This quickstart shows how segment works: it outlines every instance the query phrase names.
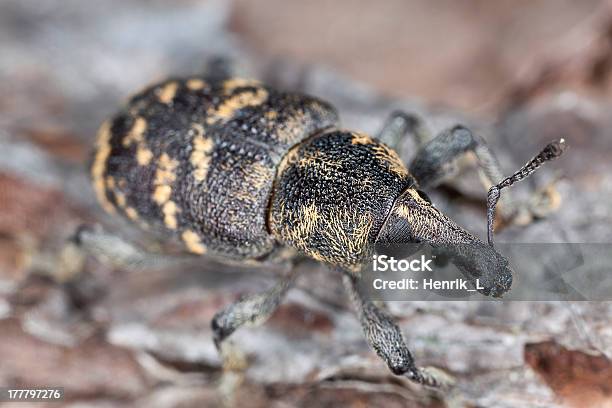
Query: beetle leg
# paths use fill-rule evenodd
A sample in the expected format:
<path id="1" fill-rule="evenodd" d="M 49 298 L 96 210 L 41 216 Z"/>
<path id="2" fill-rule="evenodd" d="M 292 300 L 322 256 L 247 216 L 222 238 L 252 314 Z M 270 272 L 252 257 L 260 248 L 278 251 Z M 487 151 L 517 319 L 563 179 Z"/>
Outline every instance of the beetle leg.
<path id="1" fill-rule="evenodd" d="M 130 269 L 159 268 L 176 265 L 186 261 L 189 258 L 161 254 L 150 252 L 138 247 L 118 236 L 105 231 L 101 226 L 97 225 L 94 226 L 82 225 L 77 230 L 71 239 L 69 245 L 75 245 L 83 254 L 90 255 L 103 262 L 119 269 Z"/>
<path id="2" fill-rule="evenodd" d="M 467 153 L 472 153 L 481 176 L 480 181 L 487 190 L 498 183 L 503 179 L 503 174 L 496 156 L 483 139 L 461 124 L 443 131 L 435 137 L 423 144 L 417 152 L 409 167 L 410 172 L 417 180 L 420 186 L 425 189 L 433 188 L 456 175 L 460 166 L 459 160 L 467 157 Z M 503 219 L 520 224 L 526 224 L 530 221 L 522 221 L 526 217 L 531 219 L 527 206 L 517 206 L 511 194 L 506 194 L 501 200 L 499 212 Z"/>
<path id="3" fill-rule="evenodd" d="M 386 120 L 376 138 L 395 150 L 402 158 L 402 149 L 403 141 L 407 136 L 413 138 L 419 147 L 431 138 L 430 134 L 424 123 L 417 115 L 408 113 L 403 111 L 393 111 Z"/>
<path id="4" fill-rule="evenodd" d="M 255 326 L 263 324 L 273 313 L 278 307 L 297 276 L 297 268 L 292 264 L 291 271 L 271 288 L 263 292 L 246 296 L 217 313 L 213 318 L 211 323 L 214 343 L 221 357 L 223 365 L 223 372 L 219 385 L 220 392 L 227 405 L 232 406 L 236 391 L 240 386 L 244 378 L 243 372 L 246 367 L 246 359 L 242 352 L 236 348 L 228 341 L 228 337 L 239 328 L 244 325 L 249 326 Z"/>
<path id="5" fill-rule="evenodd" d="M 416 383 L 433 387 L 443 387 L 450 386 L 453 381 L 450 376 L 437 369 L 417 367 L 410 352 L 404 342 L 400 329 L 389 315 L 372 301 L 363 298 L 362 294 L 358 290 L 356 278 L 352 276 L 347 275 L 343 277 L 345 286 L 349 294 L 357 313 L 368 343 L 385 362 L 394 374 L 405 376 Z"/>
<path id="6" fill-rule="evenodd" d="M 247 296 L 230 305 L 215 315 L 211 323 L 214 339 L 215 346 L 225 361 L 226 355 L 226 341 L 229 336 L 239 328 L 244 325 L 253 326 L 258 326 L 265 322 L 273 313 L 277 308 L 292 285 L 297 275 L 297 268 L 293 267 L 288 275 L 284 277 L 271 288 L 263 292 Z"/>
<path id="7" fill-rule="evenodd" d="M 467 127 L 459 125 L 444 131 L 432 138 L 422 119 L 418 115 L 400 111 L 394 111 L 386 121 L 378 136 L 379 140 L 396 150 L 400 156 L 404 137 L 413 137 L 419 149 L 410 166 L 410 172 L 417 180 L 421 188 L 425 189 L 435 187 L 456 174 L 458 170 L 457 161 L 471 151 L 476 157 L 478 166 L 482 175 L 481 180 L 485 188 L 489 188 L 502 180 L 503 174 L 497 158 L 482 138 L 473 134 Z M 504 218 L 510 218 L 516 211 L 510 195 L 506 195 L 502 201 L 501 212 Z"/>
<path id="8" fill-rule="evenodd" d="M 444 131 L 432 138 L 421 118 L 417 115 L 395 110 L 388 118 L 378 136 L 379 139 L 397 151 L 401 150 L 402 140 L 409 135 L 414 139 L 419 149 L 410 166 L 410 171 L 416 178 L 421 188 L 434 188 L 457 171 L 455 161 L 470 151 L 478 158 L 478 165 L 485 177 L 484 184 L 487 189 L 501 180 L 503 176 L 499 163 L 495 156 L 484 140 L 471 132 L 467 127 L 459 125 Z"/>
<path id="9" fill-rule="evenodd" d="M 488 241 L 492 245 L 493 221 L 498 200 L 502 203 L 498 210 L 504 219 L 523 225 L 528 224 L 535 217 L 543 217 L 558 204 L 558 199 L 552 186 L 544 190 L 535 192 L 531 201 L 517 205 L 508 192 L 501 200 L 498 191 L 530 175 L 543 163 L 561 155 L 565 146 L 562 139 L 551 143 L 538 155 L 511 177 L 504 178 L 497 158 L 484 140 L 462 125 L 457 125 L 442 132 L 432 139 L 427 140 L 416 131 L 410 131 L 415 135 L 417 142 L 421 145 L 410 165 L 410 172 L 424 189 L 435 187 L 456 173 L 457 169 L 457 160 L 471 152 L 476 158 L 476 163 L 480 171 L 482 183 L 489 192 L 487 199 L 487 222 Z M 391 120 L 382 132 L 386 134 L 393 134 L 393 128 L 396 135 L 411 133 L 405 129 L 423 129 L 417 116 L 405 114 L 395 114 L 393 121 L 401 120 L 404 124 L 394 124 Z"/>
<path id="10" fill-rule="evenodd" d="M 485 179 L 483 183 L 487 189 L 501 180 L 503 176 L 498 160 L 484 140 L 462 125 L 458 125 L 443 131 L 435 137 L 421 145 L 410 165 L 410 171 L 417 180 L 422 188 L 434 188 L 449 177 L 456 171 L 456 161 L 468 153 L 473 153 L 477 159 L 477 164 Z"/>

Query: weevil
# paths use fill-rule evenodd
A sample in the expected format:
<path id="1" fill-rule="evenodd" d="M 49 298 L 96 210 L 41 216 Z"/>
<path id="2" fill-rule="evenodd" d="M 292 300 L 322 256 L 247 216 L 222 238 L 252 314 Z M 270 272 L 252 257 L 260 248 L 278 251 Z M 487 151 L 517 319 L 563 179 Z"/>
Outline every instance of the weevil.
<path id="1" fill-rule="evenodd" d="M 472 243 L 479 250 L 457 255 L 456 261 L 467 274 L 480 278 L 486 295 L 500 296 L 511 287 L 512 273 L 507 260 L 495 250 L 492 239 L 493 219 L 500 190 L 528 176 L 543 163 L 559 156 L 564 151 L 564 140 L 552 142 L 510 178 L 503 179 L 497 160 L 483 139 L 462 125 L 453 126 L 434 137 L 427 136 L 422 121 L 415 115 L 399 112 L 392 114 L 377 138 L 341 127 L 336 109 L 327 102 L 304 94 L 278 91 L 255 80 L 214 76 L 199 76 L 172 79 L 153 85 L 132 97 L 124 108 L 100 127 L 90 169 L 94 190 L 104 210 L 119 215 L 146 231 L 160 233 L 178 241 L 190 253 L 236 262 L 275 262 L 286 248 L 327 265 L 343 279 L 369 344 L 394 373 L 428 386 L 441 385 L 437 378 L 425 369 L 417 367 L 397 325 L 385 309 L 364 297 L 357 288 L 361 268 L 376 244 L 425 242 L 435 246 Z M 456 159 L 472 153 L 491 186 L 488 196 L 488 245 L 435 208 L 423 190 L 440 184 Z M 212 324 L 215 345 L 221 351 L 230 334 L 245 324 L 261 324 L 274 312 L 294 280 L 295 273 L 290 273 L 269 290 L 240 299 L 215 315 Z M 396 151 L 403 136 L 413 134 L 419 146 L 410 166 L 405 165 Z M 86 238 L 95 243 L 95 233 Z"/>

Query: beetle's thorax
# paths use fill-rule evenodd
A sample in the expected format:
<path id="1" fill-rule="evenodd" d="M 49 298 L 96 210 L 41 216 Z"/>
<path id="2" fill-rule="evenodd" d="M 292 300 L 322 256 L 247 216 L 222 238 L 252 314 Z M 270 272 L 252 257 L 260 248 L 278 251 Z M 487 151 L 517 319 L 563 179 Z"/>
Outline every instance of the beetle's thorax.
<path id="1" fill-rule="evenodd" d="M 291 149 L 281 162 L 274 185 L 269 214 L 269 226 L 272 233 L 280 242 L 294 247 L 313 258 L 334 265 L 351 269 L 362 263 L 386 219 L 395 199 L 404 190 L 415 182 L 395 152 L 384 145 L 364 134 L 339 130 L 330 130 L 314 136 Z"/>

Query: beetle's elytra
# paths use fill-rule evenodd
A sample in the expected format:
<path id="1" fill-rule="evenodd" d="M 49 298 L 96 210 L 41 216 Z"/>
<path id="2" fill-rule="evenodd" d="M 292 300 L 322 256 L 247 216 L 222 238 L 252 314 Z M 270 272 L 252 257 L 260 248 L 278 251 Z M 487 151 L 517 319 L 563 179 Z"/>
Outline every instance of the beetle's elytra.
<path id="1" fill-rule="evenodd" d="M 192 78 L 187 80 L 170 80 L 147 89 L 132 98 L 127 107 L 111 121 L 104 124 L 100 130 L 92 170 L 95 188 L 101 202 L 107 210 L 119 212 L 145 228 L 161 228 L 177 235 L 189 251 L 200 254 L 209 253 L 240 259 L 262 257 L 274 249 L 275 239 L 269 229 L 269 204 L 277 169 L 288 150 L 310 136 L 336 124 L 337 115 L 331 107 L 315 99 L 272 91 L 254 81 L 235 79 L 210 81 L 202 78 Z"/>

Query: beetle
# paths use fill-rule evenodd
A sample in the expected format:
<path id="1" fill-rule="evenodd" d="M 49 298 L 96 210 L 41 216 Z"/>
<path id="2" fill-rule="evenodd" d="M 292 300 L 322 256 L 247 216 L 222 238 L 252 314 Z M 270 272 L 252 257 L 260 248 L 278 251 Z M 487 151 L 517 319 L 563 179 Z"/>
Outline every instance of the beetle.
<path id="1" fill-rule="evenodd" d="M 500 296 L 511 288 L 512 272 L 507 260 L 494 249 L 492 236 L 495 208 L 501 190 L 528 176 L 543 163 L 561 155 L 565 146 L 563 139 L 549 143 L 538 155 L 510 177 L 503 179 L 496 158 L 483 140 L 461 124 L 428 138 L 419 117 L 402 112 L 393 113 L 377 137 L 341 128 L 336 110 L 328 103 L 306 94 L 279 91 L 253 80 L 213 75 L 169 79 L 151 86 L 131 98 L 125 107 L 100 127 L 90 167 L 91 180 L 99 202 L 108 213 L 121 215 L 142 229 L 174 238 L 189 252 L 235 262 L 281 262 L 286 248 L 325 264 L 342 276 L 368 341 L 394 374 L 405 376 L 418 383 L 438 387 L 441 383 L 429 370 L 417 367 L 397 325 L 385 310 L 359 293 L 360 269 L 377 244 L 425 242 L 435 246 L 470 244 L 477 250 L 455 253 L 455 262 L 468 274 L 479 278 L 485 295 Z M 492 186 L 488 195 L 488 245 L 435 208 L 422 189 L 436 187 L 449 172 L 452 163 L 471 152 Z M 269 290 L 240 299 L 216 314 L 212 322 L 215 345 L 222 354 L 229 336 L 243 324 L 261 324 L 274 312 L 296 276 L 292 271 Z M 415 135 L 420 147 L 409 167 L 404 164 L 395 149 L 407 134 Z M 96 242 L 103 248 L 95 234 L 81 234 L 81 241 Z M 132 253 L 123 249 L 118 254 Z"/>

